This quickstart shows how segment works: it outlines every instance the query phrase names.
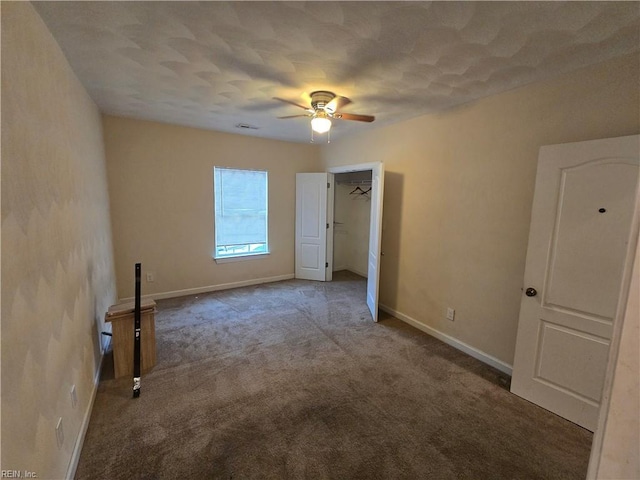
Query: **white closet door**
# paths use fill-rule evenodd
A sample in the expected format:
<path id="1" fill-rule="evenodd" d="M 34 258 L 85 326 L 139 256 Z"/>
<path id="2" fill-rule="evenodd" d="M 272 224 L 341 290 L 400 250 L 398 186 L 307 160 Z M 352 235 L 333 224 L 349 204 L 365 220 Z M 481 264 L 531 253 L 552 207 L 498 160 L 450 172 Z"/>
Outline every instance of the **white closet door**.
<path id="1" fill-rule="evenodd" d="M 327 215 L 328 185 L 329 179 L 327 173 L 297 173 L 296 178 L 296 224 L 295 247 L 295 277 L 300 279 L 325 281 L 327 266 Z"/>
<path id="2" fill-rule="evenodd" d="M 367 283 L 367 304 L 374 321 L 378 322 L 379 285 L 382 230 L 383 197 L 384 191 L 384 165 L 381 163 L 375 166 L 372 171 L 371 205 L 370 226 Z"/>

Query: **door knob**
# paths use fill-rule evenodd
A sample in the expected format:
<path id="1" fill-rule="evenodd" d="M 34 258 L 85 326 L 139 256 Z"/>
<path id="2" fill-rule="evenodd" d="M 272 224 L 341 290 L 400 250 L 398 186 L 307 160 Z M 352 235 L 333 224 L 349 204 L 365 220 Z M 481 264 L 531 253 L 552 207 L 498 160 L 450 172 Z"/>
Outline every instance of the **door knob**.
<path id="1" fill-rule="evenodd" d="M 526 296 L 531 297 L 533 297 L 537 295 L 537 291 L 535 288 L 531 287 L 530 287 L 525 290 L 525 292 Z"/>

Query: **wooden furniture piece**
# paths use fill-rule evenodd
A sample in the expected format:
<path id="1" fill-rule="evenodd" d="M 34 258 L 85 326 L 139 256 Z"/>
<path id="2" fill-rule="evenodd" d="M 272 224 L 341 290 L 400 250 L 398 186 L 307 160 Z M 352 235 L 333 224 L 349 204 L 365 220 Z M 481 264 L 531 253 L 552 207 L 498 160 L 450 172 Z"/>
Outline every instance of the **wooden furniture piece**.
<path id="1" fill-rule="evenodd" d="M 134 302 L 110 306 L 104 320 L 112 323 L 112 336 L 115 378 L 126 376 L 133 377 L 134 339 Z M 155 300 L 142 300 L 141 305 L 141 372 L 144 373 L 150 370 L 156 363 L 155 320 L 156 305 Z"/>

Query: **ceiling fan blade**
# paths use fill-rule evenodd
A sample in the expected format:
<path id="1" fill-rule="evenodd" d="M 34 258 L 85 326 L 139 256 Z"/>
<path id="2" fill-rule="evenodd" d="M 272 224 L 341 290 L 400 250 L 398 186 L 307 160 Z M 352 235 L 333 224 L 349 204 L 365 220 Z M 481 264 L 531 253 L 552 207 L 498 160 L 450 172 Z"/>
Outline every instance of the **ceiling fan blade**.
<path id="1" fill-rule="evenodd" d="M 325 110 L 331 113 L 334 113 L 339 110 L 343 107 L 353 102 L 346 97 L 336 96 L 325 106 Z"/>
<path id="2" fill-rule="evenodd" d="M 334 113 L 334 118 L 342 119 L 347 120 L 352 120 L 366 122 L 372 122 L 375 120 L 375 116 L 346 113 L 336 113 L 335 115 Z"/>
<path id="3" fill-rule="evenodd" d="M 277 97 L 273 97 L 273 99 L 286 103 L 296 106 L 303 109 L 308 110 L 310 109 L 310 107 L 304 106 L 299 104 L 292 101 Z"/>
<path id="4" fill-rule="evenodd" d="M 299 117 L 309 117 L 312 115 L 289 115 L 291 116 L 286 116 L 276 117 L 279 119 L 298 118 Z"/>

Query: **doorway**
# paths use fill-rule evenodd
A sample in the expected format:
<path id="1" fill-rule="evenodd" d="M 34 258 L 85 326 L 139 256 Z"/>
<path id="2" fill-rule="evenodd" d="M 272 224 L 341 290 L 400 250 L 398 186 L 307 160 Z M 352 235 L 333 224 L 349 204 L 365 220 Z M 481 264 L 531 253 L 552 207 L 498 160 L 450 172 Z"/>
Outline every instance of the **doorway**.
<path id="1" fill-rule="evenodd" d="M 296 173 L 296 221 L 295 244 L 295 277 L 300 279 L 330 281 L 332 277 L 333 249 L 334 196 L 326 192 L 335 190 L 334 175 L 342 173 L 369 171 L 371 178 L 370 190 L 365 194 L 369 196 L 370 214 L 366 273 L 367 283 L 367 305 L 374 321 L 378 322 L 378 304 L 382 226 L 382 212 L 384 188 L 384 166 L 381 161 L 352 166 L 332 167 L 325 173 Z"/>
<path id="2" fill-rule="evenodd" d="M 335 174 L 333 233 L 333 272 L 347 270 L 364 278 L 368 278 L 368 257 L 370 226 L 372 175 L 371 169 L 362 171 L 341 173 Z"/>
<path id="3" fill-rule="evenodd" d="M 384 183 L 384 165 L 381 161 L 361 164 L 328 168 L 329 174 L 335 176 L 341 174 L 353 174 L 355 179 L 359 175 L 370 175 L 370 186 L 362 190 L 370 190 L 365 194 L 369 196 L 369 227 L 366 274 L 367 282 L 367 305 L 374 321 L 378 321 L 379 286 L 380 276 L 380 264 L 382 241 L 382 226 Z M 331 257 L 333 258 L 332 246 L 331 244 Z M 333 217 L 330 224 L 333 228 Z M 331 234 L 332 241 L 334 236 Z M 331 209 L 333 213 L 333 204 Z"/>

